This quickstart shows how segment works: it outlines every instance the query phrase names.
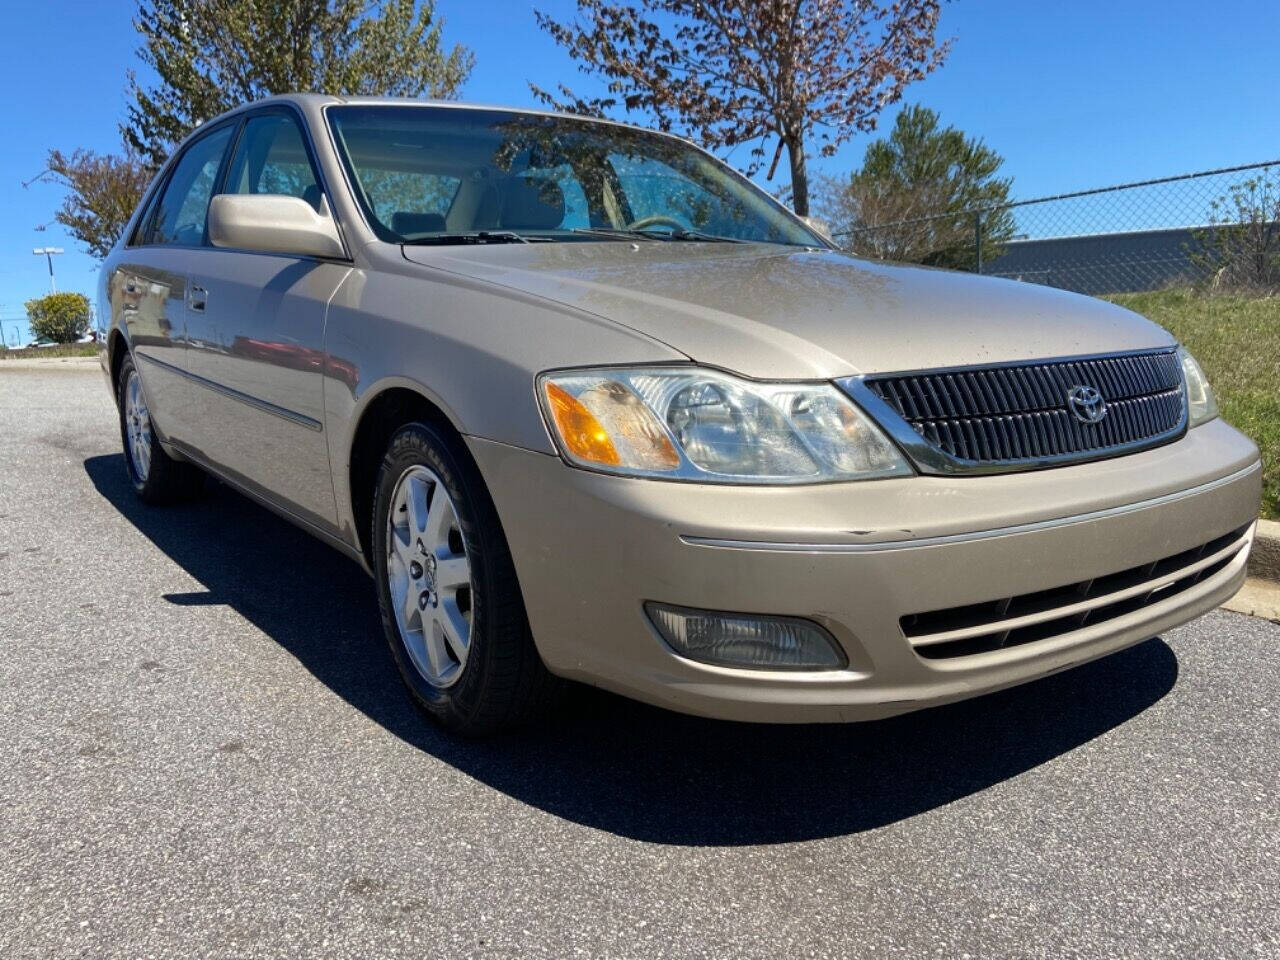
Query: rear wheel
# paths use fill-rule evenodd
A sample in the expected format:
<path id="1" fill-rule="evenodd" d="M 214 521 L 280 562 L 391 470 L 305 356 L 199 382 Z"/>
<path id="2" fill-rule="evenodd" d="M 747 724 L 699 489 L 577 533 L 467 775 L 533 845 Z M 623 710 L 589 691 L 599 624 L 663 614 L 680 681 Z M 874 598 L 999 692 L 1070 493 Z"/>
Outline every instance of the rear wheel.
<path id="1" fill-rule="evenodd" d="M 161 446 L 156 436 L 141 379 L 131 356 L 126 356 L 122 363 L 117 384 L 121 434 L 127 473 L 136 493 L 145 502 L 152 504 L 170 503 L 192 497 L 202 489 L 204 477 L 201 471 L 193 465 L 170 457 Z"/>
<path id="2" fill-rule="evenodd" d="M 401 428 L 391 440 L 379 472 L 375 499 L 373 536 L 375 569 L 383 626 L 399 671 L 419 708 L 453 732 L 471 735 L 487 734 L 529 720 L 545 706 L 558 684 L 543 665 L 534 646 L 506 540 L 482 479 L 457 439 L 427 424 L 415 423 Z"/>

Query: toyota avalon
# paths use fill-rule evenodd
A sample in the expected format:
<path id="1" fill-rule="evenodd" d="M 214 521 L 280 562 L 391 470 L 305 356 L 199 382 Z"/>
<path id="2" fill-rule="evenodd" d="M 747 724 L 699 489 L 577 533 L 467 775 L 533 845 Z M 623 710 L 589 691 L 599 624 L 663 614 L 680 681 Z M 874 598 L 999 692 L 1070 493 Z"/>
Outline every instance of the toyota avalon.
<path id="1" fill-rule="evenodd" d="M 1258 449 L 1218 416 L 1213 392 L 1193 357 L 1160 327 L 1115 305 L 1029 284 L 854 258 L 712 156 L 672 136 L 581 117 L 453 104 L 298 95 L 252 103 L 205 123 L 181 144 L 155 180 L 101 272 L 102 362 L 118 405 L 127 474 L 141 500 L 154 505 L 195 495 L 209 473 L 357 560 L 372 577 L 390 650 L 415 703 L 450 730 L 482 734 L 533 716 L 568 678 L 693 714 L 750 721 L 851 721 L 886 716 L 1015 685 L 1127 647 L 1211 610 L 1242 584 L 1261 490 Z"/>

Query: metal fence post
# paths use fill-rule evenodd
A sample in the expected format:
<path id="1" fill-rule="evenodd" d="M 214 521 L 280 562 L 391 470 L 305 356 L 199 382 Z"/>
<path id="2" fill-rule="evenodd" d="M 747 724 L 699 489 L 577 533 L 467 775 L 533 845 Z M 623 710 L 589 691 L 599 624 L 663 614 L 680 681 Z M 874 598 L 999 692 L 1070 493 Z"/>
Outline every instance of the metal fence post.
<path id="1" fill-rule="evenodd" d="M 983 268 L 981 211 L 974 211 L 974 233 L 975 251 L 976 273 L 982 274 Z"/>

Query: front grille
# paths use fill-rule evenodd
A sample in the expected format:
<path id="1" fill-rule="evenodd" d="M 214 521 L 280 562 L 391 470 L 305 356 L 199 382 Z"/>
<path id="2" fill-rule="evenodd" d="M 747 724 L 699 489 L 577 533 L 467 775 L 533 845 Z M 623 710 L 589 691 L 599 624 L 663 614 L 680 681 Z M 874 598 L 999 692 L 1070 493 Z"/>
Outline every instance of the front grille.
<path id="1" fill-rule="evenodd" d="M 924 441 L 925 457 L 908 448 L 918 461 L 936 459 L 952 473 L 975 468 L 1021 467 L 1058 464 L 1102 457 L 1152 446 L 1177 437 L 1185 427 L 1182 365 L 1174 349 L 1141 353 L 867 377 L 861 383 Z M 1078 417 L 1067 395 L 1076 387 L 1095 388 L 1105 401 L 1105 413 L 1096 424 Z"/>
<path id="2" fill-rule="evenodd" d="M 1159 603 L 1222 571 L 1246 546 L 1251 523 L 1193 549 L 1163 559 L 1090 580 L 987 602 L 909 615 L 900 619 L 901 630 L 917 654 L 927 659 L 947 659 L 976 655 L 1059 636 Z"/>

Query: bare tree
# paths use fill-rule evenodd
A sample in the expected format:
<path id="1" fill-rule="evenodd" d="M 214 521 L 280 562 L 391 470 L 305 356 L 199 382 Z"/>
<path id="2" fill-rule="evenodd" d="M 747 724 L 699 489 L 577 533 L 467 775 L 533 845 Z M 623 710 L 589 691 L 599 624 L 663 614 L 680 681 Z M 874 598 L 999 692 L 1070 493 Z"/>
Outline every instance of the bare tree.
<path id="1" fill-rule="evenodd" d="M 562 83 L 555 94 L 531 84 L 538 97 L 561 109 L 601 116 L 616 110 L 648 114 L 661 129 L 681 131 L 713 151 L 753 143 L 746 172 L 753 175 L 764 165 L 770 140 L 775 144 L 767 175 L 771 180 L 785 147 L 790 162 L 792 207 L 802 216 L 809 213 L 808 143 L 826 157 L 857 133 L 874 130 L 879 112 L 901 98 L 904 89 L 942 64 L 951 42 L 936 43 L 935 36 L 942 0 L 638 0 L 632 3 L 578 0 L 578 18 L 566 23 L 536 11 L 537 22 L 577 61 L 581 71 L 607 80 L 607 96 L 583 99 Z"/>
<path id="2" fill-rule="evenodd" d="M 1280 288 L 1280 178 L 1265 170 L 1262 174 L 1230 188 L 1228 194 L 1211 202 L 1208 227 L 1195 232 L 1196 248 L 1192 253 L 1192 262 L 1212 276 L 1212 287 L 1268 293 Z"/>

